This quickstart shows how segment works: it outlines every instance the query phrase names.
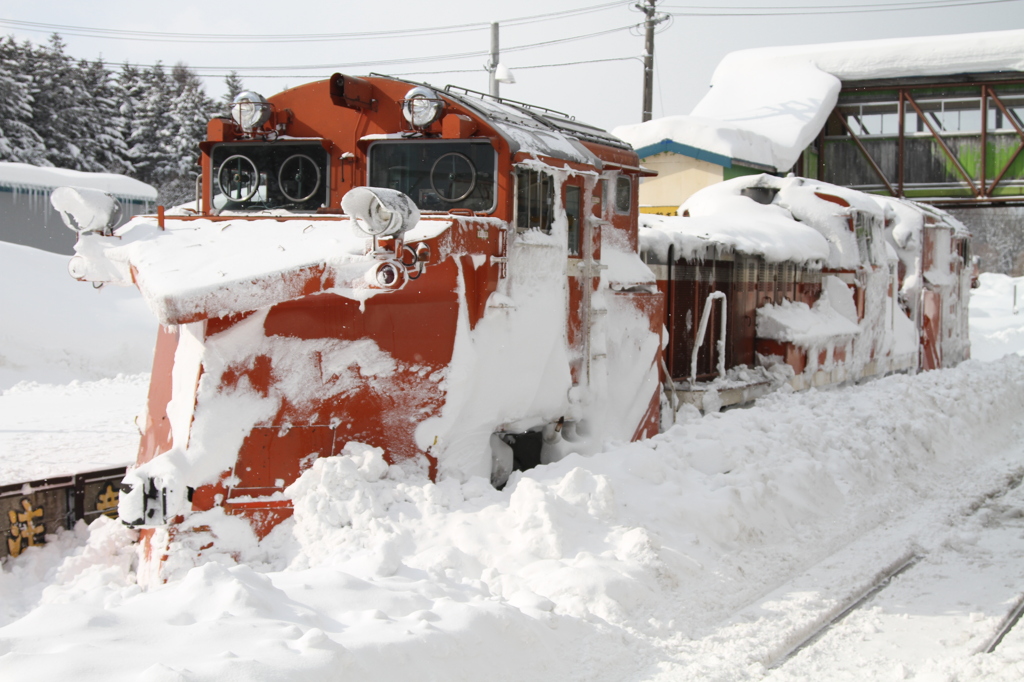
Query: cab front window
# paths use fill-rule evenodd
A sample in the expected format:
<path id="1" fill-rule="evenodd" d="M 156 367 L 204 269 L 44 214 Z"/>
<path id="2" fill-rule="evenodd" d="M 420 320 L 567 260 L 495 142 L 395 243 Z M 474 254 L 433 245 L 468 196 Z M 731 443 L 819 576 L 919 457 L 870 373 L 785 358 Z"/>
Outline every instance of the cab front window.
<path id="1" fill-rule="evenodd" d="M 328 205 L 329 171 L 327 154 L 321 143 L 253 142 L 252 143 L 218 144 L 212 151 L 213 188 L 212 207 L 216 210 L 242 211 L 255 210 L 284 209 L 302 212 L 313 211 Z"/>
<path id="2" fill-rule="evenodd" d="M 369 149 L 368 185 L 398 190 L 410 197 L 421 211 L 446 211 L 456 208 L 484 212 L 494 209 L 496 190 L 496 154 L 488 141 L 401 140 L 376 142 Z"/>

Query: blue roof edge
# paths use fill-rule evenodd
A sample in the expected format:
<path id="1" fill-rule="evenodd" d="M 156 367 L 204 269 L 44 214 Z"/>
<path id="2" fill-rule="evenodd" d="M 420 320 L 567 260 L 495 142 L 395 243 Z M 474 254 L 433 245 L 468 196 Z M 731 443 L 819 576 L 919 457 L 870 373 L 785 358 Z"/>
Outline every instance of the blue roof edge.
<path id="1" fill-rule="evenodd" d="M 688 145 L 676 142 L 670 139 L 665 139 L 657 143 L 636 149 L 636 153 L 642 159 L 664 152 L 673 152 L 681 155 L 719 165 L 725 168 L 731 168 L 733 160 L 729 157 L 711 152 Z"/>

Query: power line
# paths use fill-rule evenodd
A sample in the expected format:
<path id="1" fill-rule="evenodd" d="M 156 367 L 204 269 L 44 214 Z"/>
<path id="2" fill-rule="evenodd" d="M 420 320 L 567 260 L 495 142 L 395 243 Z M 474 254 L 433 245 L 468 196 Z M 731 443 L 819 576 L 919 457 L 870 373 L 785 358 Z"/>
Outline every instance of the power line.
<path id="1" fill-rule="evenodd" d="M 239 73 L 257 71 L 269 72 L 276 71 L 319 70 L 330 70 L 376 66 L 393 66 L 405 64 L 456 60 L 489 55 L 487 50 L 438 55 L 343 63 L 292 65 L 281 66 L 277 65 L 249 66 L 188 66 L 195 71 L 235 71 Z M 504 52 L 516 52 L 587 39 L 630 30 L 631 25 L 579 35 L 505 48 Z M 148 69 L 156 65 L 137 65 Z"/>
<path id="2" fill-rule="evenodd" d="M 621 57 L 583 60 L 557 63 L 520 66 L 514 66 L 515 71 L 534 69 L 559 67 L 598 63 L 635 60 L 639 60 L 643 58 L 637 56 Z M 418 71 L 388 74 L 392 76 L 425 75 L 431 75 L 453 73 L 477 73 L 481 71 L 480 69 L 449 69 L 451 70 L 429 71 Z M 273 77 L 281 78 L 293 76 L 270 76 Z M 307 76 L 311 78 L 320 76 Z"/>
<path id="3" fill-rule="evenodd" d="M 419 28 L 342 33 L 304 34 L 212 34 L 142 31 L 89 27 L 5 19 L 0 19 L 0 25 L 36 32 L 56 32 L 72 36 L 155 42 L 194 43 L 265 43 L 316 42 L 372 39 L 384 37 L 423 37 L 489 29 L 491 22 L 483 22 Z M 601 4 L 504 20 L 499 23 L 503 25 L 523 25 L 574 17 L 623 6 L 623 0 Z"/>
<path id="4" fill-rule="evenodd" d="M 875 7 L 890 8 L 911 7 L 924 4 L 931 5 L 956 4 L 964 0 L 911 0 L 907 2 L 865 3 L 845 4 L 847 5 L 831 3 L 821 4 L 783 5 L 716 5 L 712 6 L 702 5 L 661 5 L 665 7 L 698 10 L 702 9 L 727 10 L 805 10 L 859 8 L 870 8 Z"/>
<path id="5" fill-rule="evenodd" d="M 833 15 L 928 10 L 1019 2 L 1022 0 L 925 0 L 920 2 L 892 3 L 881 5 L 820 5 L 763 7 L 745 6 L 726 6 L 664 5 L 658 8 L 665 10 L 683 10 L 670 12 L 675 16 L 702 17 L 790 16 Z"/>
<path id="6" fill-rule="evenodd" d="M 519 66 L 513 67 L 517 71 L 535 69 L 560 67 L 599 63 L 638 60 L 642 60 L 642 56 L 628 56 L 622 57 L 582 60 L 556 63 Z M 396 77 L 406 76 L 435 75 L 465 73 L 483 73 L 480 68 L 472 69 L 450 69 L 431 71 L 414 71 L 384 74 Z M 248 74 L 247 78 L 276 79 L 323 79 L 323 73 L 318 74 L 292 74 L 280 75 Z M 228 77 L 228 73 L 212 74 L 203 74 L 204 77 Z"/>

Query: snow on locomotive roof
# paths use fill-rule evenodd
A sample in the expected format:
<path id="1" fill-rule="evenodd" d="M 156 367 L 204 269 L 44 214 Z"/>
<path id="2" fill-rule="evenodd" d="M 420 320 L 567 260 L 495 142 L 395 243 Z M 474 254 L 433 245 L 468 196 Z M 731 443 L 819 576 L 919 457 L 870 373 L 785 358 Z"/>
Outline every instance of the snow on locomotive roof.
<path id="1" fill-rule="evenodd" d="M 712 248 L 750 255 L 760 255 L 770 262 L 823 262 L 829 255 L 828 244 L 818 232 L 789 218 L 780 211 L 761 211 L 751 199 L 740 196 L 735 204 L 723 209 L 722 214 L 696 217 L 664 216 L 645 214 L 640 215 L 640 238 L 642 250 L 666 254 L 669 246 L 674 246 L 675 259 L 698 259 L 712 256 Z M 754 206 L 744 206 L 742 202 L 750 202 Z"/>
<path id="2" fill-rule="evenodd" d="M 662 260 L 667 260 L 667 248 L 674 245 L 675 259 L 692 259 L 713 256 L 715 250 L 761 256 L 770 262 L 825 263 L 830 257 L 829 241 L 816 229 L 795 219 L 791 211 L 776 203 L 762 204 L 742 194 L 744 188 L 765 180 L 770 176 L 747 176 L 708 187 L 694 195 L 683 207 L 689 212 L 685 217 L 640 214 L 640 227 L 640 236 L 642 251 L 658 251 Z"/>
<path id="3" fill-rule="evenodd" d="M 523 151 L 566 160 L 600 166 L 600 160 L 580 142 L 586 141 L 624 149 L 630 148 L 622 140 L 603 130 L 578 121 L 562 113 L 514 101 L 497 98 L 470 90 L 448 86 L 444 95 L 473 110 L 499 131 L 510 144 L 512 153 Z"/>
<path id="4" fill-rule="evenodd" d="M 780 170 L 788 170 L 821 129 L 837 101 L 842 81 L 932 76 L 1003 71 L 1024 71 L 1024 29 L 994 32 L 751 49 L 732 52 L 723 59 L 713 75 L 711 89 L 689 115 L 616 129 L 615 133 L 639 147 L 669 139 L 734 158 L 768 164 Z M 771 141 L 770 155 L 751 141 L 760 139 Z"/>
<path id="5" fill-rule="evenodd" d="M 886 200 L 854 190 L 806 178 L 758 175 L 745 176 L 710 186 L 696 193 L 680 207 L 680 216 L 641 215 L 641 226 L 652 229 L 640 231 L 643 250 L 656 249 L 664 260 L 669 245 L 674 245 L 676 258 L 702 258 L 713 254 L 713 250 L 761 256 L 770 262 L 788 261 L 842 268 L 856 267 L 862 256 L 849 220 L 855 212 L 870 216 L 880 224 L 891 224 L 910 233 L 905 240 L 909 250 L 922 241 L 914 237 L 925 224 L 941 224 L 958 231 L 964 227 L 944 212 L 900 200 Z M 888 257 L 883 244 L 872 245 L 874 262 L 884 262 Z M 758 193 L 766 203 L 755 200 Z"/>
<path id="6" fill-rule="evenodd" d="M 63 186 L 73 186 L 96 189 L 121 197 L 151 201 L 157 200 L 157 190 L 151 186 L 138 180 L 118 174 L 83 172 L 66 169 L 47 167 L 39 167 L 22 163 L 0 162 L 0 186 L 12 187 L 21 189 L 48 190 Z"/>

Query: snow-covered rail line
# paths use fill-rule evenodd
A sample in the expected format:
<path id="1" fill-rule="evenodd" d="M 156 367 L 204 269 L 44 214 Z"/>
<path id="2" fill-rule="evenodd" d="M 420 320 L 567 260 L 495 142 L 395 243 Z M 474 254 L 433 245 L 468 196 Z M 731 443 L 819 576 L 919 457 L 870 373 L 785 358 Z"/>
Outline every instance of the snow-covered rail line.
<path id="1" fill-rule="evenodd" d="M 911 677 L 966 664 L 976 653 L 992 653 L 1019 622 L 1024 608 L 1020 585 L 1024 577 L 1024 493 L 1019 484 L 1021 479 L 1014 471 L 1001 491 L 983 496 L 981 504 L 970 504 L 966 513 L 948 519 L 943 532 L 935 532 L 925 543 L 930 551 L 914 567 L 889 581 L 888 589 L 881 590 L 858 605 L 773 670 L 766 680 L 808 679 L 822 676 L 832 679 L 877 679 L 897 673 Z"/>
<path id="2" fill-rule="evenodd" d="M 996 649 L 1010 631 L 1017 625 L 1024 613 L 1024 593 L 1018 597 L 1014 607 L 1007 616 L 997 631 L 995 636 L 980 650 L 980 653 L 990 654 Z"/>
<path id="3" fill-rule="evenodd" d="M 975 499 L 968 507 L 964 516 L 974 514 L 991 502 L 999 499 L 1007 495 L 1019 487 L 1024 480 L 1024 467 L 1018 467 L 1007 474 L 1004 481 L 998 485 L 991 491 Z"/>
<path id="4" fill-rule="evenodd" d="M 912 550 L 884 572 L 876 582 L 862 594 L 851 602 L 836 615 L 784 655 L 768 666 L 769 670 L 783 665 L 803 650 L 814 645 L 831 629 L 852 613 L 866 605 L 891 584 L 894 579 L 911 569 L 924 557 Z"/>

